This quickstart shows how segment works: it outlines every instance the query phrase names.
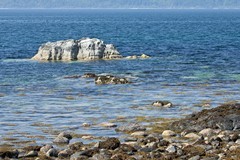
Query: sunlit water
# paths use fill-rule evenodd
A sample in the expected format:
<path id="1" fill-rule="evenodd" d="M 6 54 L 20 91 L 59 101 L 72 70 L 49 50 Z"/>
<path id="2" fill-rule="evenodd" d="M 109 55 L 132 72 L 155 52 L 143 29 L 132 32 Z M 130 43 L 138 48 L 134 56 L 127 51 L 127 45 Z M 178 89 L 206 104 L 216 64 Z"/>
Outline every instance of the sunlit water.
<path id="1" fill-rule="evenodd" d="M 134 122 L 136 116 L 157 117 L 179 117 L 202 109 L 201 105 L 208 104 L 214 107 L 225 102 L 240 100 L 239 92 L 240 84 L 240 11 L 236 10 L 99 10 L 0 10 L 0 139 L 0 144 L 10 144 L 7 138 L 11 138 L 11 143 L 22 141 L 34 140 L 40 144 L 52 142 L 54 135 L 51 131 L 70 131 L 80 134 L 91 134 L 97 136 L 120 136 L 112 129 L 105 129 L 97 125 L 102 122 L 112 121 L 123 117 L 130 122 Z M 108 43 L 113 43 L 124 56 L 145 53 L 151 56 L 151 59 L 98 61 L 80 62 L 38 62 L 29 60 L 36 52 L 39 46 L 44 42 L 68 39 L 78 39 L 82 37 L 94 37 L 102 39 Z M 64 76 L 71 75 L 81 75 L 87 72 L 102 74 L 111 74 L 126 77 L 134 83 L 125 85 L 106 85 L 96 86 L 93 79 L 65 79 Z M 169 100 L 175 105 L 172 109 L 162 109 L 152 107 L 151 103 L 157 100 Z M 81 126 L 84 122 L 95 125 L 87 129 Z M 115 122 L 119 125 L 125 125 L 120 122 Z"/>

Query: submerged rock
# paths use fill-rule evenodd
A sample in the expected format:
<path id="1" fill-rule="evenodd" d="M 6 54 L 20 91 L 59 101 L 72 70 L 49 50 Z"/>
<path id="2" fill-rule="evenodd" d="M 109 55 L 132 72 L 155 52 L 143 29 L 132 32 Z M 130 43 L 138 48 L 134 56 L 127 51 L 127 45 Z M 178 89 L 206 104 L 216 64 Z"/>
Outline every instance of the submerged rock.
<path id="1" fill-rule="evenodd" d="M 130 56 L 127 56 L 126 59 L 146 59 L 151 57 L 143 53 L 141 56 L 134 55 Z"/>
<path id="2" fill-rule="evenodd" d="M 49 42 L 42 45 L 39 49 L 36 55 L 32 58 L 33 60 L 54 61 L 59 61 L 64 60 L 62 61 L 83 60 L 88 60 L 109 59 L 113 59 L 122 58 L 122 57 L 115 47 L 111 44 L 106 44 L 101 40 L 94 38 L 93 39 L 89 38 L 81 38 L 83 39 L 75 40 L 71 39 L 69 40 L 53 42 Z"/>
<path id="3" fill-rule="evenodd" d="M 152 105 L 155 106 L 160 107 L 169 108 L 173 106 L 173 104 L 171 102 L 167 101 L 155 101 L 157 102 L 153 102 Z"/>
<path id="4" fill-rule="evenodd" d="M 96 76 L 96 74 L 92 73 L 86 73 L 81 77 L 84 78 L 95 78 Z"/>
<path id="5" fill-rule="evenodd" d="M 95 84 L 99 85 L 108 84 L 126 84 L 130 83 L 126 78 L 116 77 L 111 75 L 107 75 L 105 76 L 97 76 L 95 79 Z"/>
<path id="6" fill-rule="evenodd" d="M 230 130 L 240 130 L 240 104 L 226 104 L 212 109 L 206 110 L 206 109 L 198 113 L 189 115 L 185 118 L 178 121 L 172 123 L 171 128 L 178 130 L 190 129 L 194 129 L 198 131 L 198 132 L 204 129 L 209 128 L 213 129 Z"/>
<path id="7" fill-rule="evenodd" d="M 135 123 L 129 123 L 131 124 L 127 124 L 123 126 L 121 126 L 115 129 L 117 132 L 133 132 L 140 131 L 144 131 L 147 129 L 145 127 L 139 124 Z"/>

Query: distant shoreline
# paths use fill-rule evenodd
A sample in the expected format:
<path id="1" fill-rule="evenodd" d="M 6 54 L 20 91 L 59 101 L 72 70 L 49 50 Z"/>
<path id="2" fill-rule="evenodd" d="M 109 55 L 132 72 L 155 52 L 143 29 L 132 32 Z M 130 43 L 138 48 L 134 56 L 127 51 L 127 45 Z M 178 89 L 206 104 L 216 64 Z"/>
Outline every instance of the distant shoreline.
<path id="1" fill-rule="evenodd" d="M 1 8 L 0 6 L 0 10 L 240 10 L 240 8 Z"/>

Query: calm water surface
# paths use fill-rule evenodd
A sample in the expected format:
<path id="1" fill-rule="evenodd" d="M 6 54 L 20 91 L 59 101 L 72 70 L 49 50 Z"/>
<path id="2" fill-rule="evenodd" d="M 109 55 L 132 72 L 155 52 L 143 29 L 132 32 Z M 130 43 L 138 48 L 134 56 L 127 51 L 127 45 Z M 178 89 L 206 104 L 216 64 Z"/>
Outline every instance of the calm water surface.
<path id="1" fill-rule="evenodd" d="M 11 143 L 22 141 L 34 140 L 39 144 L 51 142 L 54 135 L 53 131 L 71 131 L 81 134 L 91 134 L 97 136 L 119 136 L 113 129 L 105 129 L 96 125 L 87 129 L 80 126 L 85 122 L 93 124 L 114 120 L 123 116 L 128 122 L 135 121 L 135 116 L 156 117 L 179 117 L 202 109 L 201 105 L 207 103 L 214 107 L 222 103 L 232 101 L 239 101 L 240 75 L 240 10 L 235 10 L 0 10 L 0 129 L 0 144 L 10 144 L 7 138 L 12 138 Z M 108 43 L 113 43 L 124 56 L 145 53 L 153 57 L 145 60 L 124 60 L 77 62 L 39 62 L 28 60 L 34 55 L 41 44 L 50 41 L 69 39 L 79 39 L 83 37 L 97 37 Z M 92 79 L 63 79 L 68 75 L 80 75 L 87 72 L 99 74 L 110 74 L 128 77 L 133 83 L 126 85 L 110 85 L 96 86 Z M 154 100 L 169 100 L 174 104 L 174 108 L 168 109 L 161 109 L 155 108 L 150 105 Z M 123 125 L 119 121 L 117 125 Z"/>

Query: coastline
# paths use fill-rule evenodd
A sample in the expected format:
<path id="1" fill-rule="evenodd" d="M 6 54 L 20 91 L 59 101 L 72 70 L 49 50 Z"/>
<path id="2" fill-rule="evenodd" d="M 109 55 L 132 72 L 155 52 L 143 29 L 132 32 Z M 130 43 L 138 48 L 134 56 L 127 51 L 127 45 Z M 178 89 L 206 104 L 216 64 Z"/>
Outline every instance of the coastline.
<path id="1" fill-rule="evenodd" d="M 212 126 L 222 121 L 215 118 L 218 116 L 222 116 L 221 112 L 227 113 L 224 114 L 222 123 L 228 127 L 232 124 L 227 123 L 227 118 L 234 118 L 234 114 L 240 119 L 240 104 L 225 104 L 218 107 L 192 114 L 180 119 L 158 119 L 154 121 L 151 127 L 149 126 L 139 125 L 139 123 L 125 124 L 125 126 L 117 126 L 110 122 L 103 123 L 102 126 L 108 129 L 114 129 L 118 132 L 126 133 L 125 139 L 120 139 L 112 137 L 96 137 L 89 135 L 79 135 L 69 132 L 63 132 L 56 134 L 55 138 L 51 144 L 38 145 L 38 144 L 27 145 L 22 148 L 16 148 L 9 146 L 0 146 L 0 157 L 5 158 L 34 159 L 42 160 L 43 159 L 63 159 L 80 160 L 95 159 L 99 160 L 106 159 L 129 159 L 138 160 L 154 159 L 163 160 L 167 159 L 171 160 L 176 159 L 212 159 L 231 159 L 236 160 L 240 158 L 240 126 L 233 123 L 237 128 L 233 129 L 230 127 L 229 129 L 210 127 L 206 127 L 210 124 L 200 117 L 209 116 L 208 121 L 213 120 Z M 196 127 L 192 129 L 186 127 L 182 128 L 179 126 L 184 126 L 188 119 L 192 121 L 191 117 L 195 119 L 198 114 L 200 121 L 194 124 L 202 126 L 200 128 Z M 88 139 L 91 141 L 85 144 L 81 141 L 73 140 L 80 136 L 83 139 Z M 92 127 L 90 125 L 85 124 L 85 127 Z M 142 122 L 147 121 L 143 119 L 138 120 Z"/>

